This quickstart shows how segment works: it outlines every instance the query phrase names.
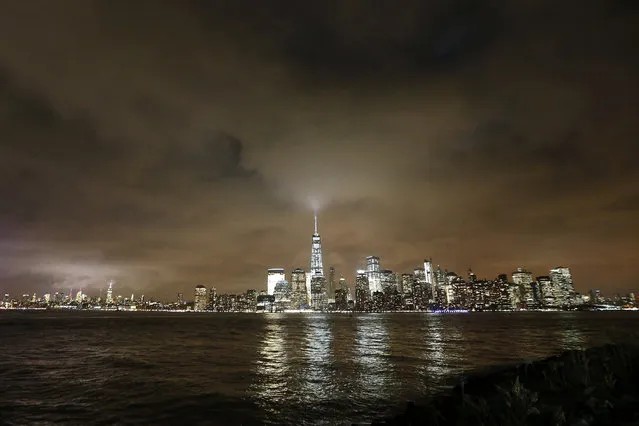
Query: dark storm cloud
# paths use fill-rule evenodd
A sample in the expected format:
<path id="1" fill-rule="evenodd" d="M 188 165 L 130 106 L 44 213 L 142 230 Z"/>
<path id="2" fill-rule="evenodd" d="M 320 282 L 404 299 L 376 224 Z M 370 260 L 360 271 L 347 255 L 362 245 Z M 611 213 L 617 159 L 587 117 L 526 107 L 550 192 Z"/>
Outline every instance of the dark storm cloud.
<path id="1" fill-rule="evenodd" d="M 93 123 L 86 117 L 66 118 L 61 116 L 47 100 L 17 85 L 8 72 L 2 72 L 0 79 L 0 101 L 3 143 L 0 147 L 1 178 L 0 193 L 3 199 L 13 201 L 2 206 L 3 217 L 8 220 L 33 222 L 39 214 L 45 214 L 63 203 L 66 197 L 77 197 L 78 176 L 86 176 L 103 171 L 117 160 L 120 154 L 116 145 L 107 145 L 97 137 Z"/>
<path id="2" fill-rule="evenodd" d="M 319 203 L 327 260 L 348 278 L 365 254 L 378 253 L 386 267 L 411 270 L 425 255 L 456 270 L 471 265 L 484 276 L 508 271 L 521 262 L 539 274 L 557 262 L 572 265 L 580 287 L 625 288 L 634 286 L 628 253 L 637 253 L 635 207 L 639 132 L 637 127 L 638 23 L 634 2 L 469 1 L 389 2 L 208 1 L 164 2 L 66 1 L 62 2 L 3 3 L 0 14 L 0 197 L 11 202 L 0 204 L 0 268 L 8 279 L 3 287 L 100 286 L 108 277 L 117 277 L 120 286 L 165 296 L 204 281 L 223 291 L 263 286 L 264 270 L 269 266 L 305 267 L 309 257 L 310 206 Z M 601 273 L 606 264 L 616 271 Z"/>
<path id="3" fill-rule="evenodd" d="M 360 79 L 384 72 L 391 75 L 398 69 L 405 73 L 406 68 L 416 71 L 430 67 L 438 68 L 458 59 L 463 59 L 488 44 L 497 30 L 495 10 L 478 2 L 463 2 L 451 6 L 451 2 L 413 3 L 412 7 L 401 10 L 389 3 L 367 4 L 363 2 L 333 3 L 332 8 L 317 4 L 305 13 L 307 18 L 291 29 L 284 43 L 286 58 L 318 77 Z"/>

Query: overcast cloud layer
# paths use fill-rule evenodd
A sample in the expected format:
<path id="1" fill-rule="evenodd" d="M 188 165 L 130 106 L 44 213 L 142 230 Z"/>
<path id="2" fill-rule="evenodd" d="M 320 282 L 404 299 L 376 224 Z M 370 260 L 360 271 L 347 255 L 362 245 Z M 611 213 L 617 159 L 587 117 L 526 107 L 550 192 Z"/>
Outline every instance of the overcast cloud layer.
<path id="1" fill-rule="evenodd" d="M 636 266 L 639 262 L 639 89 L 639 14 L 634 1 L 521 0 L 513 1 L 406 1 L 401 8 L 393 1 L 183 1 L 31 0 L 0 3 L 0 289 L 13 293 L 75 288 L 98 290 L 109 277 L 117 280 L 119 290 L 166 298 L 204 282 L 225 293 L 265 287 L 267 267 L 308 267 L 313 203 L 319 203 L 326 265 L 333 265 L 350 281 L 365 255 L 379 254 L 383 266 L 404 273 L 426 258 L 460 273 L 471 267 L 482 277 L 491 277 L 523 265 L 540 276 L 559 264 L 571 266 L 579 290 L 623 291 L 637 288 Z"/>

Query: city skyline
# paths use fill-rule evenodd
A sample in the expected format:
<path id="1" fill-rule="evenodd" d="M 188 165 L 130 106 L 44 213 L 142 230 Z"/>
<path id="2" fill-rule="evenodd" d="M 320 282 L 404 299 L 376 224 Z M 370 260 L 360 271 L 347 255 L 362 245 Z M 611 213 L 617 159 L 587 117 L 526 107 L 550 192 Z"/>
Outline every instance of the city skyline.
<path id="1" fill-rule="evenodd" d="M 315 2 L 238 0 L 122 3 L 103 0 L 4 2 L 0 10 L 0 290 L 15 293 L 26 287 L 39 292 L 72 287 L 97 292 L 111 278 L 123 292 L 167 297 L 196 283 L 210 283 L 225 292 L 237 292 L 263 282 L 265 266 L 308 267 L 309 212 L 320 212 L 325 275 L 330 265 L 350 279 L 366 256 L 378 255 L 389 270 L 407 271 L 427 256 L 457 272 L 472 268 L 481 276 L 491 277 L 520 265 L 534 271 L 569 264 L 580 289 L 600 288 L 607 293 L 636 291 L 639 251 L 639 171 L 634 161 L 639 155 L 639 97 L 636 93 L 639 64 L 632 52 L 637 44 L 636 3 L 625 0 L 597 2 L 537 0 L 516 2 L 413 0 L 398 8 L 396 2 L 338 1 Z"/>
<path id="2" fill-rule="evenodd" d="M 580 293 L 575 285 L 570 267 L 560 266 L 550 268 L 547 275 L 536 275 L 521 266 L 510 274 L 501 274 L 491 279 L 480 279 L 472 269 L 466 270 L 467 278 L 438 264 L 434 265 L 430 256 L 411 272 L 397 272 L 384 268 L 379 256 L 370 255 L 365 258 L 366 268 L 355 270 L 356 276 L 351 287 L 341 273 L 337 284 L 335 267 L 329 266 L 328 278 L 324 274 L 322 241 L 318 226 L 318 214 L 315 210 L 308 271 L 298 267 L 287 273 L 284 267 L 271 267 L 267 269 L 265 288 L 250 288 L 238 294 L 220 293 L 214 285 L 196 284 L 192 303 L 186 301 L 181 291 L 173 302 L 131 294 L 130 299 L 119 295 L 113 296 L 113 280 L 109 280 L 105 299 L 93 297 L 80 289 L 77 293 L 51 292 L 38 297 L 36 293 L 23 293 L 19 299 L 5 292 L 0 309 L 41 309 L 58 308 L 127 310 L 160 310 L 211 312 L 291 312 L 308 311 L 331 312 L 355 311 L 362 312 L 395 312 L 399 311 L 444 312 L 544 310 L 620 309 L 637 310 L 638 300 L 633 292 L 605 297 L 599 289 L 590 289 L 587 294 Z"/>
<path id="3" fill-rule="evenodd" d="M 63 309 L 137 311 L 222 312 L 298 312 L 302 311 L 337 312 L 440 312 L 455 313 L 476 311 L 489 312 L 579 310 L 638 310 L 639 300 L 633 292 L 625 294 L 605 294 L 596 288 L 582 294 L 575 288 L 570 268 L 561 266 L 550 269 L 547 276 L 533 276 L 532 272 L 519 267 L 509 276 L 503 273 L 492 279 L 479 279 L 472 270 L 466 270 L 467 277 L 439 267 L 430 269 L 431 259 L 426 259 L 423 267 L 414 268 L 413 273 L 396 273 L 382 269 L 380 273 L 381 289 L 369 284 L 369 273 L 378 269 L 358 270 L 354 288 L 349 287 L 344 278 L 340 278 L 338 288 L 322 286 L 314 283 L 311 296 L 307 295 L 304 269 L 291 270 L 290 282 L 283 268 L 268 268 L 267 290 L 248 289 L 238 294 L 219 293 L 216 288 L 199 284 L 194 287 L 193 299 L 189 302 L 180 291 L 172 301 L 132 294 L 130 298 L 118 294 L 113 296 L 113 281 L 109 281 L 106 298 L 92 296 L 80 290 L 75 293 L 53 292 L 41 295 L 24 293 L 20 296 L 5 293 L 0 305 L 0 309 Z M 378 257 L 372 256 L 366 259 L 373 260 L 375 265 L 380 265 Z"/>
<path id="4" fill-rule="evenodd" d="M 322 239 L 319 233 L 318 218 L 318 211 L 316 207 L 313 212 L 314 226 L 311 242 L 311 252 L 306 268 L 300 266 L 292 267 L 271 266 L 266 269 L 266 281 L 256 285 L 248 285 L 238 291 L 252 290 L 270 295 L 274 294 L 278 283 L 286 282 L 293 290 L 303 282 L 295 279 L 295 274 L 302 274 L 309 307 L 313 306 L 312 299 L 313 277 L 320 279 L 323 287 L 324 297 L 334 301 L 335 288 L 331 288 L 328 279 L 324 274 L 323 250 Z M 456 273 L 456 269 L 449 269 L 446 264 L 433 263 L 431 256 L 420 262 L 415 262 L 413 266 L 401 270 L 389 269 L 377 255 L 368 255 L 363 258 L 358 267 L 348 272 L 339 271 L 340 282 L 344 280 L 350 292 L 354 292 L 357 287 L 358 277 L 363 274 L 366 278 L 368 287 L 371 295 L 376 292 L 383 292 L 384 271 L 398 276 L 411 275 L 418 279 L 415 275 L 421 270 L 421 279 L 429 286 L 435 285 L 435 270 Z M 511 272 L 499 272 L 491 276 L 477 276 L 476 271 L 471 268 L 461 269 L 462 273 L 458 277 L 463 277 L 465 272 L 474 279 L 485 281 L 493 280 L 501 275 L 512 276 L 512 283 L 528 285 L 536 282 L 537 278 L 543 278 L 548 271 L 551 275 L 553 270 L 567 268 L 558 264 L 553 267 L 547 265 L 543 273 L 538 273 L 522 265 L 513 267 Z M 196 305 L 198 305 L 198 289 L 205 289 L 226 290 L 207 280 L 196 284 Z M 106 303 L 111 304 L 114 280 L 106 279 Z M 65 293 L 66 289 L 59 287 L 52 287 L 40 292 L 40 294 Z M 601 286 L 591 287 L 587 289 L 577 284 L 573 289 L 579 292 L 601 291 Z M 74 290 L 84 295 L 89 294 L 82 288 L 69 287 L 69 294 L 73 294 Z M 336 285 L 335 269 L 334 265 L 329 265 L 330 275 Z M 171 296 L 177 291 L 181 296 L 186 289 L 180 287 L 172 290 Z M 102 294 L 103 288 L 99 286 L 89 286 L 85 290 L 97 289 Z M 633 288 L 623 289 L 630 293 L 637 291 Z M 609 292 L 615 294 L 623 294 L 624 290 Z M 124 291 L 129 292 L 131 288 L 124 285 Z M 396 284 L 401 287 L 401 277 Z M 32 294 L 30 290 L 23 294 Z M 225 295 L 234 293 L 225 291 Z M 401 263 L 406 265 L 408 260 Z M 4 294 L 11 293 L 4 290 Z M 572 270 L 569 275 L 573 274 Z"/>
<path id="5" fill-rule="evenodd" d="M 335 288 L 331 288 L 328 279 L 324 274 L 323 247 L 318 224 L 318 211 L 316 207 L 313 212 L 314 227 L 311 242 L 311 253 L 306 263 L 308 267 L 297 266 L 287 267 L 275 266 L 267 267 L 266 281 L 253 285 L 247 284 L 244 288 L 238 289 L 240 293 L 246 290 L 252 290 L 273 296 L 278 283 L 285 282 L 294 290 L 301 283 L 293 276 L 297 273 L 305 277 L 304 282 L 309 307 L 313 306 L 312 299 L 313 277 L 320 279 L 323 287 L 324 297 L 334 301 Z M 329 265 L 331 278 L 336 282 L 335 272 L 346 284 L 350 292 L 355 292 L 357 285 L 358 277 L 362 274 L 366 277 L 371 296 L 374 292 L 383 292 L 383 272 L 392 273 L 398 277 L 409 274 L 414 276 L 420 269 L 423 282 L 429 286 L 435 285 L 435 270 L 456 273 L 457 269 L 449 269 L 446 264 L 434 263 L 431 256 L 402 270 L 389 269 L 378 255 L 367 255 L 359 262 L 357 267 L 348 272 L 336 270 L 333 265 Z M 542 274 L 521 265 L 513 267 L 511 272 L 500 271 L 490 276 L 486 275 L 478 277 L 475 270 L 471 268 L 461 269 L 460 278 L 466 273 L 479 280 L 490 281 L 501 275 L 512 276 L 512 283 L 528 285 L 556 269 L 568 268 L 556 263 L 554 267 L 546 265 Z M 210 280 L 199 282 L 196 286 L 196 305 L 198 305 L 198 290 L 211 288 L 229 294 L 233 294 Z M 103 287 L 90 285 L 84 288 L 68 287 L 70 295 L 74 290 L 86 295 L 92 290 L 98 290 L 102 295 Z M 114 279 L 106 279 L 106 303 L 109 304 L 112 299 Z M 40 294 L 65 293 L 66 289 L 56 286 L 40 291 Z M 577 284 L 573 289 L 579 292 L 601 291 L 602 286 L 598 286 L 586 288 Z M 172 289 L 171 297 L 175 295 L 176 290 L 181 296 L 185 290 L 188 293 L 188 286 Z M 635 287 L 618 291 L 608 292 L 613 294 L 634 293 Z M 124 291 L 128 292 L 132 289 L 127 286 L 125 280 Z M 16 293 L 31 294 L 31 289 L 25 293 L 21 290 Z M 401 286 L 402 279 L 398 279 L 397 285 Z M 6 289 L 2 294 L 11 294 Z M 409 260 L 401 263 L 408 264 Z M 573 275 L 574 270 L 568 274 Z"/>
<path id="6" fill-rule="evenodd" d="M 284 303 L 290 309 L 292 304 L 297 309 L 327 310 L 330 305 L 335 306 L 340 296 L 345 304 L 347 300 L 361 307 L 365 304 L 371 309 L 371 303 L 376 302 L 379 308 L 390 301 L 375 300 L 383 296 L 387 299 L 395 293 L 403 302 L 408 302 L 411 306 L 415 299 L 415 284 L 419 295 L 421 309 L 441 308 L 450 309 L 455 307 L 455 299 L 464 298 L 466 293 L 470 294 L 491 293 L 493 299 L 505 298 L 509 300 L 508 306 L 513 307 L 520 303 L 524 305 L 554 307 L 560 306 L 556 300 L 561 300 L 569 305 L 582 297 L 575 284 L 569 267 L 559 266 L 548 269 L 549 275 L 536 274 L 519 265 L 511 274 L 499 274 L 492 278 L 478 278 L 476 273 L 469 267 L 466 271 L 468 279 L 445 266 L 434 264 L 431 257 L 423 260 L 422 266 L 415 266 L 411 272 L 403 271 L 398 272 L 385 268 L 379 256 L 369 255 L 364 260 L 365 268 L 356 268 L 352 284 L 340 273 L 338 290 L 334 266 L 329 266 L 328 279 L 324 274 L 322 241 L 318 225 L 318 213 L 316 208 L 313 213 L 314 223 L 308 269 L 297 267 L 288 271 L 280 266 L 267 268 L 265 287 L 258 285 L 246 289 L 247 294 L 253 291 L 255 298 L 259 295 L 272 296 L 281 309 Z M 215 285 L 199 283 L 195 287 L 193 309 L 199 311 L 208 310 L 215 301 L 218 290 Z M 110 305 L 114 302 L 113 291 L 114 280 L 108 280 L 107 284 L 105 304 Z M 72 287 L 66 297 L 80 302 L 91 296 L 80 289 L 74 297 Z M 47 304 L 53 292 L 58 299 L 66 294 L 55 289 L 42 295 Z M 37 295 L 23 292 L 22 299 L 41 300 Z M 588 294 L 599 294 L 600 289 L 590 288 Z M 487 286 L 485 290 L 473 289 L 473 285 Z M 184 301 L 183 290 L 179 289 L 178 298 Z M 549 299 L 544 302 L 543 287 Z M 9 293 L 5 293 L 5 302 L 10 299 Z M 131 298 L 122 300 L 135 301 L 133 293 Z M 102 288 L 97 300 L 101 302 Z M 340 295 L 336 290 L 345 291 Z"/>

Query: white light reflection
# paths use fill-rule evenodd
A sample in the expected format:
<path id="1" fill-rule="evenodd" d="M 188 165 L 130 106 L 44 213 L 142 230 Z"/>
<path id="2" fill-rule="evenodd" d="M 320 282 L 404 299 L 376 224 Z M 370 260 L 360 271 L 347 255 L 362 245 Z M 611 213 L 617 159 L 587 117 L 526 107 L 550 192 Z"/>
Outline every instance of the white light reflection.
<path id="1" fill-rule="evenodd" d="M 256 381 L 252 387 L 252 391 L 264 405 L 268 409 L 272 409 L 278 405 L 273 402 L 281 402 L 287 397 L 289 370 L 288 358 L 286 350 L 286 333 L 282 324 L 283 316 L 278 314 L 265 316 L 268 321 L 264 330 L 264 335 L 259 350 L 256 365 Z"/>
<path id="2" fill-rule="evenodd" d="M 464 364 L 462 334 L 456 323 L 449 318 L 441 315 L 425 315 L 424 344 L 425 348 L 422 354 L 424 362 L 422 365 L 421 372 L 424 376 L 424 382 L 428 383 L 436 389 L 443 387 L 450 380 L 453 375 L 458 374 L 464 369 Z"/>
<path id="3" fill-rule="evenodd" d="M 388 386 L 388 380 L 391 376 L 393 372 L 388 360 L 390 353 L 388 342 L 389 338 L 388 331 L 386 327 L 386 319 L 383 315 L 375 314 L 357 315 L 357 329 L 355 345 L 356 358 L 359 364 L 357 379 L 357 387 L 364 399 L 374 399 L 385 393 Z"/>
<path id="4" fill-rule="evenodd" d="M 560 329 L 560 342 L 562 350 L 584 349 L 585 343 L 585 338 L 582 330 L 579 324 L 577 323 L 578 319 L 578 314 L 574 312 L 561 312 Z"/>
<path id="5" fill-rule="evenodd" d="M 302 396 L 309 401 L 319 402 L 329 400 L 334 396 L 334 384 L 333 377 L 334 373 L 331 369 L 332 356 L 331 349 L 331 343 L 333 338 L 330 326 L 326 315 L 312 315 L 307 318 L 305 355 L 308 365 L 304 372 L 306 376 L 303 382 Z"/>

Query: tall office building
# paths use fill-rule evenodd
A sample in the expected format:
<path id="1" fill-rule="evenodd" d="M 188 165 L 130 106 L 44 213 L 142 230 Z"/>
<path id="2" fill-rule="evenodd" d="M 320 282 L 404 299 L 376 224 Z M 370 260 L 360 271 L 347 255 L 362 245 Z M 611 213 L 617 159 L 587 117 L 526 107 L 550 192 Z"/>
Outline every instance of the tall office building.
<path id="1" fill-rule="evenodd" d="M 327 306 L 328 302 L 327 293 L 327 283 L 325 277 L 316 275 L 311 278 L 311 307 L 316 310 L 324 310 Z"/>
<path id="2" fill-rule="evenodd" d="M 401 275 L 401 289 L 402 293 L 409 295 L 413 292 L 414 275 L 409 273 L 405 273 Z"/>
<path id="3" fill-rule="evenodd" d="M 522 284 L 525 285 L 530 285 L 533 281 L 533 277 L 531 272 L 527 271 L 521 267 L 518 267 L 517 270 L 512 273 L 513 283 L 520 285 Z"/>
<path id="4" fill-rule="evenodd" d="M 207 295 L 207 288 L 203 285 L 198 285 L 195 287 L 194 304 L 194 311 L 203 311 L 207 309 L 207 302 L 208 304 Z"/>
<path id="5" fill-rule="evenodd" d="M 335 310 L 339 311 L 343 311 L 348 309 L 348 290 L 343 288 L 338 288 L 335 292 Z"/>
<path id="6" fill-rule="evenodd" d="M 575 291 L 570 269 L 566 267 L 560 266 L 550 270 L 549 276 L 557 298 L 557 303 L 561 306 L 565 306 L 573 304 Z"/>
<path id="7" fill-rule="evenodd" d="M 291 274 L 292 300 L 292 308 L 297 309 L 302 308 L 309 304 L 306 278 L 306 272 L 300 268 L 296 268 Z"/>
<path id="8" fill-rule="evenodd" d="M 368 256 L 366 259 L 366 276 L 368 280 L 369 288 L 371 294 L 375 292 L 382 292 L 381 277 L 381 272 L 380 261 L 379 257 L 375 256 Z"/>
<path id="9" fill-rule="evenodd" d="M 407 273 L 401 274 L 401 293 L 403 294 L 404 304 L 404 308 L 410 310 L 414 309 L 414 285 L 415 279 L 413 274 Z"/>
<path id="10" fill-rule="evenodd" d="M 285 280 L 281 280 L 276 284 L 275 288 L 274 293 L 276 308 L 278 311 L 290 309 L 291 307 L 292 291 L 292 287 L 290 283 Z"/>
<path id="11" fill-rule="evenodd" d="M 413 270 L 413 301 L 416 309 L 420 309 L 425 308 L 428 304 L 430 300 L 426 284 L 425 272 L 424 268 L 418 267 Z M 443 284 L 439 287 L 443 288 Z"/>
<path id="12" fill-rule="evenodd" d="M 536 279 L 536 283 L 537 295 L 540 304 L 551 307 L 556 305 L 555 301 L 556 299 L 551 280 L 549 276 L 538 276 Z"/>
<path id="13" fill-rule="evenodd" d="M 208 290 L 207 309 L 213 310 L 216 309 L 217 303 L 217 295 L 216 288 L 212 287 Z"/>
<path id="14" fill-rule="evenodd" d="M 250 311 L 255 311 L 257 306 L 257 302 L 258 292 L 256 289 L 250 289 L 246 291 L 246 297 L 247 309 Z"/>
<path id="15" fill-rule="evenodd" d="M 356 275 L 355 294 L 355 305 L 358 310 L 363 310 L 366 308 L 367 302 L 370 298 L 370 291 L 368 278 L 366 270 L 358 270 Z"/>
<path id="16" fill-rule="evenodd" d="M 310 263 L 310 273 L 311 277 L 320 276 L 324 277 L 323 266 L 322 249 L 321 238 L 318 232 L 318 219 L 316 214 L 314 217 L 314 233 L 312 237 L 312 247 Z"/>
<path id="17" fill-rule="evenodd" d="M 267 275 L 267 295 L 273 295 L 275 290 L 275 286 L 276 286 L 278 282 L 285 280 L 285 272 L 283 268 L 269 268 Z"/>
<path id="18" fill-rule="evenodd" d="M 400 273 L 395 273 L 393 274 L 394 278 L 394 282 L 396 290 L 401 293 L 402 285 L 402 274 Z"/>
<path id="19" fill-rule="evenodd" d="M 339 280 L 339 284 L 338 288 L 341 289 L 349 290 L 349 288 L 345 278 L 342 275 Z"/>
<path id="20" fill-rule="evenodd" d="M 106 297 L 106 304 L 112 304 L 113 302 L 113 280 L 109 280 L 108 284 L 109 284 Z"/>
<path id="21" fill-rule="evenodd" d="M 324 276 L 321 238 L 318 231 L 318 219 L 316 213 L 314 219 L 314 233 L 312 237 L 312 245 L 310 263 L 310 271 L 306 278 L 307 286 L 308 298 L 312 307 L 315 309 L 324 309 L 328 301 L 327 287 L 327 283 Z"/>
<path id="22" fill-rule="evenodd" d="M 518 307 L 527 307 L 534 306 L 535 302 L 532 284 L 534 282 L 532 273 L 518 266 L 517 270 L 512 273 L 513 283 L 519 287 L 515 289 L 515 300 L 518 301 Z"/>
<path id="23" fill-rule="evenodd" d="M 390 270 L 380 270 L 380 279 L 382 291 L 385 293 L 390 293 L 394 292 L 397 288 L 396 278 L 394 273 Z"/>
<path id="24" fill-rule="evenodd" d="M 435 281 L 435 286 L 437 290 L 437 292 L 439 292 L 439 288 L 444 286 L 447 284 L 446 277 L 446 271 L 442 271 L 440 265 L 437 265 L 437 267 L 434 273 Z"/>
<path id="25" fill-rule="evenodd" d="M 432 261 L 430 258 L 424 260 L 424 283 L 425 281 L 424 289 L 427 293 L 429 300 L 434 300 L 436 296 L 436 291 L 435 273 L 433 269 Z"/>
<path id="26" fill-rule="evenodd" d="M 336 290 L 338 289 L 346 291 L 347 295 L 347 299 L 348 301 L 352 300 L 351 290 L 348 285 L 345 278 L 342 275 L 339 280 L 338 286 Z"/>

